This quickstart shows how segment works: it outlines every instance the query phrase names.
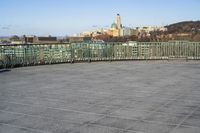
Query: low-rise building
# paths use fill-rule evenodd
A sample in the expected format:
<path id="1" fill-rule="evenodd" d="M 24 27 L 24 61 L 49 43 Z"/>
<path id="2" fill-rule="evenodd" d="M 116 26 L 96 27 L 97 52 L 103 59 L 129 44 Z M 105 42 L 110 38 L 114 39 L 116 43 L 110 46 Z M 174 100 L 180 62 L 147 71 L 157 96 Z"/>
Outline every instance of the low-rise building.
<path id="1" fill-rule="evenodd" d="M 91 37 L 93 33 L 94 32 L 87 31 L 85 32 L 80 33 L 80 36 L 83 37 Z"/>
<path id="2" fill-rule="evenodd" d="M 46 37 L 42 36 L 38 37 L 34 36 L 26 36 L 24 35 L 22 40 L 23 40 L 24 43 L 28 44 L 41 43 L 41 44 L 46 43 L 58 43 L 57 37 L 48 36 Z"/>
<path id="3" fill-rule="evenodd" d="M 167 28 L 160 26 L 162 27 L 156 26 L 147 26 L 143 27 L 137 27 L 137 29 L 139 32 L 143 32 L 150 33 L 152 31 L 167 31 Z"/>
<path id="4" fill-rule="evenodd" d="M 90 42 L 92 38 L 90 37 L 68 37 L 67 39 L 70 43 L 81 42 Z"/>
<path id="5" fill-rule="evenodd" d="M 24 35 L 23 38 L 23 39 L 26 44 L 30 44 L 38 42 L 37 41 L 37 37 L 35 36 L 28 36 Z"/>
<path id="6" fill-rule="evenodd" d="M 57 38 L 58 37 L 47 36 L 49 37 L 37 37 L 36 43 L 58 43 Z"/>
<path id="7" fill-rule="evenodd" d="M 14 40 L 16 41 L 11 41 L 11 44 L 24 44 L 24 41 L 20 40 Z"/>

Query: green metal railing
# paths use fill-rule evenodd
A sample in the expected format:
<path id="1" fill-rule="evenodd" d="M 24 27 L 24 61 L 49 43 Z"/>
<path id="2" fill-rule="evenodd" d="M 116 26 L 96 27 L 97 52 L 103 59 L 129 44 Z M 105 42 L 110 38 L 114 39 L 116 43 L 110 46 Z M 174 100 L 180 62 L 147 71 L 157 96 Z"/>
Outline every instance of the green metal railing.
<path id="1" fill-rule="evenodd" d="M 52 44 L 34 44 L 12 45 L 0 45 L 0 68 L 23 66 L 40 65 L 45 64 L 66 63 L 70 63 L 84 61 L 90 62 L 91 61 L 103 61 L 126 60 L 154 60 L 171 59 L 175 58 L 180 59 L 192 60 L 196 60 L 200 59 L 200 42 L 178 41 L 171 41 L 169 42 L 135 42 L 131 45 L 124 45 L 120 43 L 103 43 L 99 44 L 93 43 L 74 43 Z"/>

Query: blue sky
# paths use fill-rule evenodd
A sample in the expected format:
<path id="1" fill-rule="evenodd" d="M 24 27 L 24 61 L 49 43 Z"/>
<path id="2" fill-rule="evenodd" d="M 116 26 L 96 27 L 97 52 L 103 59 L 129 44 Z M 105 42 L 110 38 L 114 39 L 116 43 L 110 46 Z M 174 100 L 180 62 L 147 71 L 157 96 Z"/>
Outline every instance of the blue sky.
<path id="1" fill-rule="evenodd" d="M 63 35 L 69 35 L 83 31 L 91 30 L 97 27 L 106 27 L 111 25 L 114 20 L 117 13 L 121 15 L 123 25 L 133 27 L 149 25 L 165 25 L 181 21 L 196 20 L 200 20 L 200 0 L 0 0 L 0 36 L 4 36 L 16 34 L 19 35 L 28 34 L 45 35 L 49 35 L 49 34 L 58 36 Z"/>

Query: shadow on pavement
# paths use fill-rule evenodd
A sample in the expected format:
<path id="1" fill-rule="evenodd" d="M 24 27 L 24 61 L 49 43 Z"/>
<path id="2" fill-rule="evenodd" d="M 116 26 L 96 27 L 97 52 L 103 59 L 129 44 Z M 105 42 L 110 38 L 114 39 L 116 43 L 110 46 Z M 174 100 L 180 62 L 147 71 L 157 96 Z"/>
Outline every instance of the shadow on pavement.
<path id="1" fill-rule="evenodd" d="M 9 69 L 0 69 L 0 73 L 12 71 Z"/>

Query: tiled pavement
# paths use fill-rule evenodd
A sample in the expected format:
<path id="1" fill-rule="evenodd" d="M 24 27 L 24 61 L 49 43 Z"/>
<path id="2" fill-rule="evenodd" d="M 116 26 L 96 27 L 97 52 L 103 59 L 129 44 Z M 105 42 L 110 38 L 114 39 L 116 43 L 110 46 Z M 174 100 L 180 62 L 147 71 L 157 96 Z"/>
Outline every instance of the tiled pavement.
<path id="1" fill-rule="evenodd" d="M 200 62 L 167 62 L 161 61 L 137 62 L 114 62 L 110 63 L 106 62 L 90 63 L 66 64 L 16 68 L 9 71 L 0 73 L 0 133 L 200 133 Z"/>

